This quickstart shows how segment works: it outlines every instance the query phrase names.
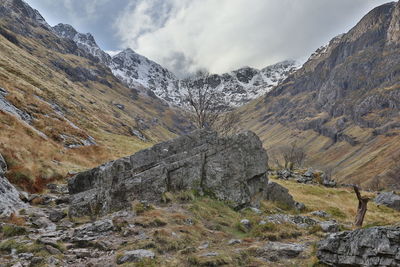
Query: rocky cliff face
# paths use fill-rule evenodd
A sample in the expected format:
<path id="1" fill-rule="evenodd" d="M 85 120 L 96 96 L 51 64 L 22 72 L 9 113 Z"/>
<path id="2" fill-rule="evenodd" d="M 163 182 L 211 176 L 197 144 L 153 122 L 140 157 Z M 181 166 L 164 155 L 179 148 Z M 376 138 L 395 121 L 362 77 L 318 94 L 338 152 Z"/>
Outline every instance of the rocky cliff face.
<path id="1" fill-rule="evenodd" d="M 131 88 L 139 88 L 139 90 L 144 91 L 149 90 L 162 99 L 170 103 L 180 103 L 180 98 L 178 80 L 173 73 L 160 65 L 139 54 L 128 48 L 113 57 L 110 65 L 109 66 L 115 76 L 126 84 Z"/>
<path id="2" fill-rule="evenodd" d="M 361 229 L 353 231 L 342 232 L 337 234 L 333 234 L 319 243 L 318 247 L 317 256 L 321 262 L 330 266 L 400 266 L 400 249 L 399 245 L 400 239 L 400 227 L 390 226 L 392 227 L 374 227 L 366 229 Z"/>
<path id="3" fill-rule="evenodd" d="M 385 168 L 378 170 L 375 166 L 382 165 L 387 166 L 391 164 L 390 155 L 395 149 L 392 144 L 398 143 L 400 115 L 400 46 L 396 39 L 399 34 L 398 23 L 400 2 L 393 2 L 378 7 L 371 11 L 349 32 L 334 38 L 328 45 L 317 50 L 301 68 L 266 95 L 263 100 L 243 108 L 243 127 L 255 130 L 265 141 L 268 148 L 279 144 L 271 144 L 273 138 L 281 142 L 302 142 L 307 147 L 311 162 L 322 167 L 331 166 L 338 169 L 343 180 L 349 177 L 358 181 L 371 179 L 376 176 L 384 176 Z M 282 132 L 288 133 L 282 141 L 277 132 L 279 127 L 283 127 Z M 369 153 L 376 153 L 377 157 L 370 161 L 366 158 Z M 353 171 L 363 173 L 354 175 Z"/>
<path id="4" fill-rule="evenodd" d="M 77 45 L 81 49 L 89 54 L 93 55 L 94 57 L 99 59 L 100 62 L 107 66 L 111 63 L 111 56 L 102 50 L 97 44 L 93 36 L 89 33 L 85 34 L 79 33 L 70 25 L 66 24 L 62 24 L 60 23 L 52 28 L 56 34 L 62 37 L 73 40 Z"/>
<path id="5" fill-rule="evenodd" d="M 252 131 L 225 138 L 217 137 L 217 133 L 200 130 L 192 134 L 159 144 L 128 157 L 111 162 L 94 169 L 76 175 L 69 183 L 69 191 L 72 196 L 70 211 L 71 216 L 78 216 L 96 213 L 104 214 L 113 210 L 125 208 L 131 201 L 140 200 L 159 202 L 163 193 L 190 190 L 194 190 L 202 194 L 206 194 L 231 203 L 236 208 L 248 205 L 257 205 L 265 192 L 268 181 L 266 176 L 267 166 L 267 154 L 257 136 Z"/>
<path id="6" fill-rule="evenodd" d="M 337 118 L 342 117 L 343 121 L 353 122 L 361 126 L 377 128 L 391 122 L 396 118 L 400 108 L 399 93 L 400 70 L 399 66 L 400 58 L 399 47 L 393 40 L 397 37 L 395 22 L 400 8 L 398 3 L 388 3 L 373 10 L 360 21 L 351 31 L 332 40 L 329 45 L 311 57 L 309 61 L 294 75 L 287 79 L 282 85 L 265 97 L 265 102 L 268 106 L 267 111 L 277 112 L 275 119 L 287 122 L 303 120 L 321 112 L 327 112 L 329 118 Z M 312 128 L 320 131 L 323 125 L 314 126 L 302 121 L 302 128 Z M 302 101 L 297 101 L 296 97 L 307 95 Z M 340 135 L 340 127 L 336 127 L 336 132 Z M 378 115 L 371 118 L 370 113 L 375 113 Z M 281 103 L 275 103 L 278 97 Z M 388 88 L 385 90 L 377 90 L 380 88 Z"/>

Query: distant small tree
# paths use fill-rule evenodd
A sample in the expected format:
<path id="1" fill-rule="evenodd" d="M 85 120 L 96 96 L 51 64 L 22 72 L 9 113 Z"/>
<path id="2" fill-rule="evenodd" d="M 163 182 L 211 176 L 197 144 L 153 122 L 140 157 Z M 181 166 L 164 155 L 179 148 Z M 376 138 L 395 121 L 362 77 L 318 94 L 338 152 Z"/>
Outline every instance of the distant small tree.
<path id="1" fill-rule="evenodd" d="M 290 144 L 291 145 L 281 147 L 279 150 L 282 157 L 284 161 L 284 168 L 288 169 L 292 169 L 296 167 L 302 167 L 307 157 L 304 147 L 297 146 L 297 142 L 294 142 Z"/>

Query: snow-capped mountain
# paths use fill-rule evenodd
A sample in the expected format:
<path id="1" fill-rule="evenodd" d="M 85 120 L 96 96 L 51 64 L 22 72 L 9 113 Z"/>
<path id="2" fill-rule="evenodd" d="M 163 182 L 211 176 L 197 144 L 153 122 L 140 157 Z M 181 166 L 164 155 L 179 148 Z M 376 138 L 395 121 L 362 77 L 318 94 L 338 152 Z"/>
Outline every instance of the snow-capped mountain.
<path id="1" fill-rule="evenodd" d="M 129 88 L 137 88 L 144 87 L 144 89 L 149 89 L 154 92 L 155 95 L 168 102 L 176 104 L 180 102 L 179 87 L 179 83 L 177 77 L 171 72 L 169 70 L 128 48 L 125 50 L 112 57 L 111 65 L 110 63 L 109 66 L 115 76 L 126 84 Z"/>
<path id="2" fill-rule="evenodd" d="M 71 25 L 61 23 L 53 27 L 53 29 L 58 36 L 73 40 L 79 48 L 94 56 L 99 59 L 100 62 L 108 66 L 111 62 L 111 56 L 102 50 L 97 44 L 93 36 L 89 33 L 83 34 L 76 31 Z"/>
<path id="3" fill-rule="evenodd" d="M 269 66 L 261 70 L 249 67 L 244 67 L 231 72 L 219 75 L 215 74 L 211 75 L 204 75 L 200 77 L 196 77 L 182 83 L 181 86 L 186 87 L 185 89 L 208 86 L 220 92 L 224 96 L 226 103 L 233 107 L 238 107 L 270 91 L 272 88 L 280 83 L 296 70 L 300 67 L 296 61 L 285 61 Z"/>
<path id="4" fill-rule="evenodd" d="M 109 67 L 115 76 L 126 84 L 130 88 L 137 89 L 141 92 L 146 93 L 150 90 L 158 97 L 173 105 L 181 106 L 182 96 L 182 92 L 201 86 L 208 86 L 221 93 L 224 97 L 226 102 L 233 107 L 238 107 L 266 93 L 285 79 L 300 67 L 296 61 L 284 61 L 260 70 L 249 67 L 245 67 L 228 73 L 196 76 L 188 79 L 182 80 L 178 79 L 172 72 L 153 61 L 135 52 L 129 48 L 117 54 L 112 57 L 101 49 L 97 44 L 94 38 L 90 33 L 84 34 L 77 32 L 72 26 L 65 24 L 59 24 L 52 28 L 59 36 L 73 40 L 78 47 L 99 59 L 100 62 Z"/>

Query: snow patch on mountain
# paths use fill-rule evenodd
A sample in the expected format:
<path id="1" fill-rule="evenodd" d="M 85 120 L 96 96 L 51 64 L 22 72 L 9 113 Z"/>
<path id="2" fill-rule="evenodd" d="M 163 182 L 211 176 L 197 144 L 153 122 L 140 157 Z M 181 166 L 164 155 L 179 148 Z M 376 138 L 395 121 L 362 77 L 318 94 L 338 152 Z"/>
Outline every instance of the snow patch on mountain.
<path id="1" fill-rule="evenodd" d="M 129 48 L 122 51 L 111 56 L 100 48 L 91 34 L 83 34 L 76 31 L 71 25 L 63 24 L 59 24 L 52 29 L 61 37 L 71 39 L 76 43 L 78 47 L 99 59 L 100 62 L 109 67 L 115 76 L 129 87 L 138 90 L 139 92 L 146 93 L 150 90 L 158 97 L 173 105 L 178 106 L 182 106 L 182 94 L 188 90 L 194 89 L 200 87 L 207 86 L 219 92 L 225 99 L 226 103 L 233 107 L 238 107 L 268 92 L 300 67 L 298 63 L 291 60 L 278 63 L 260 70 L 249 67 L 244 67 L 228 73 L 196 76 L 183 80 L 178 79 L 172 72 L 153 61 L 135 52 Z"/>
<path id="2" fill-rule="evenodd" d="M 71 25 L 61 23 L 53 27 L 53 29 L 56 33 L 60 37 L 69 39 L 74 41 L 79 48 L 94 56 L 99 59 L 100 62 L 107 66 L 111 63 L 111 56 L 102 50 L 97 44 L 93 36 L 89 33 L 83 34 L 76 31 Z"/>
<path id="3" fill-rule="evenodd" d="M 170 103 L 179 103 L 179 85 L 178 78 L 171 72 L 169 70 L 128 48 L 125 50 L 112 57 L 112 61 L 109 66 L 115 76 L 126 84 L 129 88 L 136 88 L 140 85 L 147 89 L 149 89 L 155 93 L 155 95 L 165 100 Z"/>

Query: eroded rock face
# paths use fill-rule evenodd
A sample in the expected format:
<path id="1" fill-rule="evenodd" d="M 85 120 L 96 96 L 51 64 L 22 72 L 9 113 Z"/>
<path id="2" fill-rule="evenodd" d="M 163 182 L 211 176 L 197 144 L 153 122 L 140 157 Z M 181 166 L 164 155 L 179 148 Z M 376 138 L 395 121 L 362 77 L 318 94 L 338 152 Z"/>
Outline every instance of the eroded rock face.
<path id="1" fill-rule="evenodd" d="M 330 235 L 328 238 L 320 242 L 318 246 L 317 256 L 320 261 L 330 266 L 400 266 L 400 227 L 390 226 L 392 227 L 374 227 L 366 229 L 361 229 L 353 231 L 348 231 Z"/>
<path id="2" fill-rule="evenodd" d="M 128 157 L 122 158 L 85 172 L 79 173 L 69 181 L 69 191 L 72 196 L 70 210 L 71 216 L 78 216 L 92 214 L 104 214 L 111 211 L 125 208 L 134 200 L 144 200 L 152 202 L 158 202 L 164 192 L 171 192 L 185 190 L 195 190 L 201 194 L 205 194 L 230 203 L 237 208 L 248 205 L 258 205 L 260 199 L 264 197 L 268 181 L 267 176 L 267 154 L 257 136 L 251 132 L 246 132 L 229 137 L 218 137 L 216 133 L 203 130 L 198 130 L 191 134 L 167 142 L 161 143 Z"/>
<path id="3" fill-rule="evenodd" d="M 7 166 L 5 160 L 0 153 L 0 217 L 4 217 L 8 216 L 12 213 L 19 209 L 26 207 L 26 204 L 20 200 L 20 194 L 16 188 L 10 183 L 4 175 L 7 170 Z"/>

